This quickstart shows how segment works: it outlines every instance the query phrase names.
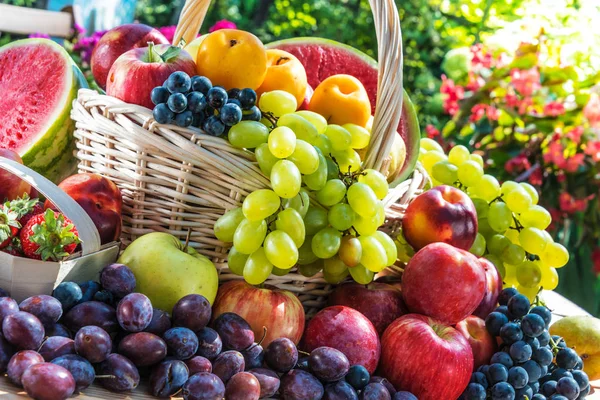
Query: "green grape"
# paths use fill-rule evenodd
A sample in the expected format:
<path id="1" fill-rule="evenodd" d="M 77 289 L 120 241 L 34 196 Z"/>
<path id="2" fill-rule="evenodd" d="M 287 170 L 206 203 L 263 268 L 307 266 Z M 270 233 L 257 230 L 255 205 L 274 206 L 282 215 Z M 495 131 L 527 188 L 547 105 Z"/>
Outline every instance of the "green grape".
<path id="1" fill-rule="evenodd" d="M 511 211 L 519 214 L 527 210 L 532 204 L 532 200 L 527 191 L 520 186 L 518 186 L 508 192 L 504 197 L 504 201 Z"/>
<path id="2" fill-rule="evenodd" d="M 303 181 L 309 189 L 315 191 L 319 190 L 323 188 L 327 182 L 327 162 L 325 158 L 322 154 L 319 154 L 319 164 L 317 170 L 313 173 L 302 177 Z"/>
<path id="3" fill-rule="evenodd" d="M 479 181 L 477 185 L 469 188 L 469 193 L 471 193 L 475 196 L 490 202 L 496 198 L 500 195 L 500 186 L 496 178 L 488 174 L 484 174 L 480 181 Z"/>
<path id="4" fill-rule="evenodd" d="M 333 257 L 338 251 L 341 243 L 341 233 L 334 228 L 328 227 L 321 230 L 315 234 L 312 240 L 311 245 L 312 250 L 315 255 L 320 258 L 325 259 Z"/>
<path id="5" fill-rule="evenodd" d="M 504 265 L 499 257 L 495 255 L 491 254 L 487 254 L 486 256 L 485 254 L 485 258 L 493 264 L 496 268 L 502 277 L 504 277 L 506 272 L 505 269 Z"/>
<path id="6" fill-rule="evenodd" d="M 296 135 L 290 128 L 281 126 L 274 129 L 270 134 L 268 138 L 268 144 L 270 152 L 277 158 L 287 158 L 294 152 L 296 144 Z"/>
<path id="7" fill-rule="evenodd" d="M 298 194 L 300 190 L 302 182 L 302 176 L 297 166 L 292 161 L 286 160 L 279 160 L 273 167 L 271 172 L 270 179 L 273 190 L 280 198 L 292 198 Z"/>
<path id="8" fill-rule="evenodd" d="M 516 273 L 518 284 L 527 288 L 535 288 L 539 287 L 541 280 L 542 275 L 539 266 L 535 263 L 531 261 L 526 261 L 521 264 L 517 266 Z"/>
<path id="9" fill-rule="evenodd" d="M 302 117 L 311 123 L 317 130 L 319 134 L 323 134 L 327 127 L 327 120 L 321 115 L 315 112 L 306 110 L 301 110 L 294 113 Z"/>
<path id="10" fill-rule="evenodd" d="M 423 155 L 421 162 L 423 166 L 426 170 L 427 172 L 431 172 L 434 165 L 439 162 L 444 161 L 448 160 L 447 159 L 446 155 L 440 152 L 434 151 L 429 151 L 429 152 Z"/>
<path id="11" fill-rule="evenodd" d="M 545 265 L 549 267 L 555 268 L 559 268 L 563 267 L 568 263 L 569 259 L 569 252 L 564 246 L 559 243 L 553 242 L 549 242 L 546 246 L 545 250 L 541 258 Z"/>
<path id="12" fill-rule="evenodd" d="M 501 256 L 506 247 L 510 245 L 511 241 L 503 235 L 499 234 L 492 235 L 487 242 L 487 248 L 488 252 L 496 256 Z"/>
<path id="13" fill-rule="evenodd" d="M 432 170 L 432 176 L 437 180 L 443 184 L 452 185 L 458 180 L 458 167 L 448 161 L 441 161 L 433 165 Z"/>
<path id="14" fill-rule="evenodd" d="M 434 151 L 439 152 L 443 154 L 445 152 L 444 151 L 440 144 L 434 140 L 429 138 L 421 138 L 420 141 L 420 147 L 428 151 Z"/>
<path id="15" fill-rule="evenodd" d="M 275 266 L 274 266 L 271 273 L 276 276 L 284 276 L 290 273 L 291 269 L 281 269 Z"/>
<path id="16" fill-rule="evenodd" d="M 265 189 L 260 189 L 249 194 L 243 202 L 242 207 L 244 215 L 249 221 L 259 221 L 265 219 L 275 213 L 279 208 L 281 204 L 281 199 L 273 190 Z"/>
<path id="17" fill-rule="evenodd" d="M 306 277 L 313 277 L 323 269 L 323 260 L 317 258 L 314 262 L 303 265 L 299 265 L 298 268 L 298 272 L 302 275 Z"/>
<path id="18" fill-rule="evenodd" d="M 535 228 L 525 228 L 520 231 L 519 236 L 519 240 L 522 246 L 528 253 L 538 255 L 543 254 L 544 251 L 548 242 L 548 241 L 542 230 Z"/>
<path id="19" fill-rule="evenodd" d="M 488 202 L 482 199 L 476 198 L 472 199 L 472 200 L 476 210 L 478 219 L 479 218 L 486 218 L 488 214 L 489 206 Z"/>
<path id="20" fill-rule="evenodd" d="M 347 235 L 342 238 L 338 255 L 343 262 L 349 267 L 354 267 L 358 265 L 360 261 L 362 254 L 362 247 L 359 240 L 355 236 Z"/>
<path id="21" fill-rule="evenodd" d="M 542 234 L 546 240 L 548 244 L 554 242 L 554 240 L 553 238 L 548 231 L 544 230 L 540 230 Z"/>
<path id="22" fill-rule="evenodd" d="M 233 147 L 240 148 L 256 148 L 261 144 L 267 142 L 269 135 L 269 129 L 261 123 L 256 121 L 242 121 L 230 128 L 228 135 L 228 140 Z"/>
<path id="23" fill-rule="evenodd" d="M 244 254 L 239 252 L 234 246 L 229 251 L 227 261 L 228 267 L 230 271 L 239 276 L 243 276 L 243 271 L 247 260 L 249 256 L 248 254 Z"/>
<path id="24" fill-rule="evenodd" d="M 387 259 L 386 266 L 391 266 L 396 262 L 397 258 L 397 249 L 395 244 L 393 240 L 390 236 L 385 233 L 381 231 L 376 231 L 372 236 L 382 245 L 385 251 Z"/>
<path id="25" fill-rule="evenodd" d="M 516 271 L 517 267 L 516 266 L 512 264 L 504 263 L 505 273 L 504 277 L 503 275 L 504 288 L 514 286 L 518 284 L 516 277 Z"/>
<path id="26" fill-rule="evenodd" d="M 286 114 L 280 117 L 277 122 L 277 126 L 284 126 L 288 127 L 293 130 L 297 138 L 305 141 L 309 143 L 313 143 L 315 141 L 319 134 L 316 127 L 306 119 L 296 113 L 289 113 L 291 114 Z"/>
<path id="27" fill-rule="evenodd" d="M 362 149 L 367 147 L 369 143 L 370 139 L 370 132 L 365 128 L 361 126 L 354 124 L 349 123 L 341 126 L 348 131 L 351 135 L 351 140 L 350 147 L 354 149 Z"/>
<path id="28" fill-rule="evenodd" d="M 404 263 L 408 263 L 415 253 L 413 248 L 405 242 L 403 243 L 398 240 L 394 242 L 396 246 L 397 252 L 397 259 Z"/>
<path id="29" fill-rule="evenodd" d="M 258 105 L 262 112 L 269 112 L 278 118 L 283 116 L 286 114 L 295 112 L 298 105 L 295 97 L 291 94 L 282 90 L 274 90 L 274 91 L 263 93 L 260 97 Z"/>
<path id="30" fill-rule="evenodd" d="M 316 147 L 325 155 L 329 155 L 331 153 L 332 149 L 332 144 L 328 137 L 323 134 L 320 134 L 315 140 L 313 144 Z"/>
<path id="31" fill-rule="evenodd" d="M 267 143 L 263 143 L 258 146 L 255 150 L 255 156 L 258 162 L 259 166 L 261 170 L 266 176 L 270 176 L 272 168 L 279 159 L 273 155 L 270 151 Z"/>
<path id="32" fill-rule="evenodd" d="M 347 191 L 347 199 L 349 204 L 356 213 L 362 217 L 372 217 L 377 211 L 376 207 L 378 203 L 377 197 L 372 189 L 364 183 L 356 182 L 349 187 Z"/>
<path id="33" fill-rule="evenodd" d="M 311 174 L 315 172 L 318 168 L 319 164 L 319 155 L 316 150 L 314 146 L 307 142 L 303 140 L 297 140 L 295 149 L 291 156 L 288 157 L 288 160 L 292 161 L 298 168 L 302 174 Z"/>
<path id="34" fill-rule="evenodd" d="M 348 267 L 337 255 L 325 260 L 324 259 L 324 264 L 323 268 L 324 272 L 328 273 L 332 275 L 341 275 L 348 270 Z"/>
<path id="35" fill-rule="evenodd" d="M 469 250 L 469 252 L 477 256 L 477 257 L 481 257 L 485 252 L 486 248 L 486 241 L 484 237 L 484 236 L 479 233 L 477 233 L 476 238 L 473 244 Z"/>
<path id="36" fill-rule="evenodd" d="M 503 232 L 507 230 L 510 226 L 513 221 L 513 216 L 511 211 L 505 203 L 497 201 L 490 205 L 487 217 L 490 226 L 494 231 L 499 232 Z"/>
<path id="37" fill-rule="evenodd" d="M 552 219 L 550 213 L 544 208 L 538 205 L 532 205 L 526 210 L 521 213 L 519 217 L 519 221 L 523 227 L 533 227 L 537 228 L 541 230 L 545 230 L 550 224 Z"/>
<path id="38" fill-rule="evenodd" d="M 364 235 L 369 236 L 374 234 L 377 230 L 383 223 L 385 218 L 385 210 L 382 203 L 378 203 L 376 207 L 376 212 L 374 216 L 368 217 L 363 217 L 359 215 L 356 216 L 353 227 L 360 235 Z"/>
<path id="39" fill-rule="evenodd" d="M 291 208 L 297 210 L 303 219 L 306 215 L 310 204 L 310 200 L 308 192 L 303 187 L 298 194 L 292 198 L 288 199 L 283 199 L 282 202 L 283 208 L 286 209 Z"/>
<path id="40" fill-rule="evenodd" d="M 349 205 L 344 203 L 338 203 L 331 207 L 328 213 L 328 220 L 330 225 L 339 231 L 345 231 L 349 229 L 353 225 L 356 215 L 355 213 Z"/>
<path id="41" fill-rule="evenodd" d="M 501 258 L 504 263 L 513 265 L 517 265 L 521 263 L 525 260 L 525 250 L 520 246 L 512 243 L 506 247 L 501 254 Z"/>
<path id="42" fill-rule="evenodd" d="M 505 181 L 501 186 L 501 191 L 502 195 L 505 195 L 519 186 L 517 182 L 511 181 Z"/>
<path id="43" fill-rule="evenodd" d="M 273 265 L 283 269 L 289 269 L 293 267 L 298 260 L 298 250 L 294 241 L 288 234 L 280 230 L 276 230 L 269 233 L 264 240 L 264 250 L 268 259 Z"/>
<path id="44" fill-rule="evenodd" d="M 542 277 L 540 282 L 540 286 L 547 290 L 554 290 L 558 285 L 559 281 L 559 277 L 557 272 L 555 268 L 544 266 L 541 267 Z"/>
<path id="45" fill-rule="evenodd" d="M 335 160 L 339 166 L 340 171 L 343 173 L 351 172 L 355 172 L 359 170 L 361 166 L 361 162 L 360 155 L 354 150 L 350 148 L 340 151 L 333 151 L 332 156 Z"/>
<path id="46" fill-rule="evenodd" d="M 349 269 L 350 274 L 354 280 L 356 282 L 363 285 L 366 285 L 372 282 L 375 274 L 371 271 L 364 267 L 364 266 L 360 264 Z"/>
<path id="47" fill-rule="evenodd" d="M 485 218 L 479 218 L 478 221 L 478 232 L 482 234 L 485 238 L 488 238 L 497 233 L 491 228 L 487 217 Z"/>
<path id="48" fill-rule="evenodd" d="M 327 215 L 327 211 L 320 208 L 310 206 L 304 218 L 305 231 L 307 236 L 312 236 L 328 225 Z"/>
<path id="49" fill-rule="evenodd" d="M 268 259 L 266 255 L 264 247 L 260 247 L 250 255 L 243 270 L 243 276 L 246 282 L 252 285 L 258 285 L 267 280 L 273 269 L 273 264 Z"/>
<path id="50" fill-rule="evenodd" d="M 326 159 L 327 167 L 327 180 L 338 179 L 339 177 L 339 171 L 340 173 L 339 167 L 331 158 L 327 157 Z"/>
<path id="51" fill-rule="evenodd" d="M 250 254 L 257 250 L 262 244 L 266 235 L 267 229 L 267 225 L 265 220 L 255 221 L 244 219 L 239 225 L 234 235 L 233 243 L 238 252 L 245 254 Z"/>
<path id="52" fill-rule="evenodd" d="M 465 146 L 461 145 L 457 145 L 450 150 L 448 154 L 448 161 L 456 166 L 460 166 L 465 162 L 470 159 L 470 152 Z"/>
<path id="53" fill-rule="evenodd" d="M 287 233 L 291 237 L 297 248 L 301 247 L 305 240 L 305 229 L 304 222 L 299 212 L 292 208 L 288 208 L 278 213 L 276 223 L 276 229 Z"/>
<path id="54" fill-rule="evenodd" d="M 469 159 L 476 162 L 478 164 L 483 168 L 484 166 L 484 161 L 481 155 L 475 154 L 471 154 Z"/>
<path id="55" fill-rule="evenodd" d="M 377 273 L 385 269 L 387 262 L 387 255 L 384 246 L 373 236 L 359 236 L 358 238 L 361 244 L 362 249 L 361 264 L 371 271 Z"/>
<path id="56" fill-rule="evenodd" d="M 312 251 L 312 236 L 307 236 L 302 246 L 298 250 L 298 265 L 307 265 L 313 263 L 319 259 Z"/>
<path id="57" fill-rule="evenodd" d="M 214 227 L 214 231 L 215 235 L 220 241 L 230 243 L 233 241 L 233 237 L 237 228 L 240 223 L 244 218 L 244 215 L 241 207 L 237 207 L 230 210 L 225 213 L 215 222 Z"/>
<path id="58" fill-rule="evenodd" d="M 484 173 L 483 168 L 475 161 L 471 160 L 467 160 L 459 166 L 457 172 L 458 178 L 462 184 L 468 187 L 477 185 Z"/>
<path id="59" fill-rule="evenodd" d="M 524 295 L 531 301 L 529 302 L 533 302 L 539 291 L 539 287 L 529 288 L 521 285 L 517 285 L 517 289 L 519 293 Z"/>
<path id="60" fill-rule="evenodd" d="M 367 184 L 373 191 L 378 199 L 381 200 L 387 196 L 389 189 L 389 185 L 385 177 L 378 171 L 371 169 L 365 169 L 361 174 L 358 179 L 359 182 Z"/>
<path id="61" fill-rule="evenodd" d="M 528 183 L 524 182 L 519 183 L 519 184 L 522 188 L 526 190 L 526 191 L 529 195 L 532 201 L 532 204 L 537 204 L 539 200 L 539 195 L 537 191 L 533 186 Z"/>
<path id="62" fill-rule="evenodd" d="M 519 236 L 519 231 L 515 229 L 506 229 L 508 230 L 504 232 L 505 237 L 507 237 L 513 244 L 520 245 Z"/>
<path id="63" fill-rule="evenodd" d="M 341 202 L 346 194 L 346 187 L 344 183 L 339 179 L 331 179 L 333 180 L 328 180 L 323 188 L 317 192 L 316 197 L 320 204 L 329 207 Z"/>
<path id="64" fill-rule="evenodd" d="M 323 277 L 326 282 L 330 284 L 336 285 L 342 282 L 347 278 L 349 274 L 349 271 L 346 267 L 346 270 L 340 274 L 338 275 L 334 275 L 330 273 L 324 268 L 323 271 Z"/>
<path id="65" fill-rule="evenodd" d="M 350 148 L 351 142 L 351 134 L 345 129 L 341 125 L 329 124 L 324 134 L 328 137 L 331 142 L 333 151 L 342 151 Z"/>

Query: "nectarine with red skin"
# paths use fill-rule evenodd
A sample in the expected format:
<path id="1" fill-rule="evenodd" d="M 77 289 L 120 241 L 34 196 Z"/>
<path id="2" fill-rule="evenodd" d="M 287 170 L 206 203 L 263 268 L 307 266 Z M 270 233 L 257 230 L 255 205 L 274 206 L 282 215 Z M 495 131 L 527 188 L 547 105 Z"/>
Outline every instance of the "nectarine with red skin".
<path id="1" fill-rule="evenodd" d="M 471 315 L 458 323 L 455 328 L 466 338 L 472 350 L 474 363 L 473 370 L 477 369 L 480 365 L 488 365 L 491 358 L 497 349 L 496 339 L 487 331 L 484 320 L 474 315 Z"/>
<path id="2" fill-rule="evenodd" d="M 486 287 L 483 299 L 473 313 L 475 315 L 484 320 L 497 306 L 498 298 L 503 286 L 502 278 L 496 267 L 488 260 L 484 258 L 478 258 L 486 275 Z"/>

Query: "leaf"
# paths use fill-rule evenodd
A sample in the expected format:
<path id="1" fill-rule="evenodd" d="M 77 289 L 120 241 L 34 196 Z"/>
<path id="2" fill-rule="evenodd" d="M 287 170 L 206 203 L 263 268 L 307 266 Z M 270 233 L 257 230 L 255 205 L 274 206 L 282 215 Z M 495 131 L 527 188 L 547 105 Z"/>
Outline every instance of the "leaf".
<path id="1" fill-rule="evenodd" d="M 456 127 L 456 123 L 452 120 L 446 124 L 442 130 L 442 133 L 444 137 L 448 137 L 449 136 L 455 131 Z"/>
<path id="2" fill-rule="evenodd" d="M 549 86 L 561 84 L 567 81 L 578 81 L 578 75 L 576 69 L 572 66 L 568 66 L 566 67 L 543 67 L 540 72 L 541 72 L 541 83 L 545 86 Z"/>
<path id="3" fill-rule="evenodd" d="M 524 54 L 526 55 L 515 57 L 515 58 L 510 65 L 511 68 L 515 68 L 525 70 L 533 68 L 537 63 L 538 59 L 537 54 Z"/>
<path id="4" fill-rule="evenodd" d="M 169 62 L 173 59 L 177 57 L 180 53 L 182 49 L 179 47 L 173 46 L 169 46 L 167 50 L 162 54 L 160 56 L 164 62 Z"/>

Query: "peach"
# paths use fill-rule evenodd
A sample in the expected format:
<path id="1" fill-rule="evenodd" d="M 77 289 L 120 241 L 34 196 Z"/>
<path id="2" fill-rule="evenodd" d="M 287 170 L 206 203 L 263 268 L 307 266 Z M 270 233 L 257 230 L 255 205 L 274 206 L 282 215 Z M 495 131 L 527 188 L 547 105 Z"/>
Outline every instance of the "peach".
<path id="1" fill-rule="evenodd" d="M 274 49 L 270 49 L 266 51 L 267 55 L 267 70 L 265 78 L 262 84 L 257 90 L 258 97 L 263 93 L 275 90 L 283 90 L 294 95 L 298 104 L 302 104 L 305 100 L 308 85 L 306 72 L 304 67 L 298 59 L 293 55 L 282 50 Z"/>

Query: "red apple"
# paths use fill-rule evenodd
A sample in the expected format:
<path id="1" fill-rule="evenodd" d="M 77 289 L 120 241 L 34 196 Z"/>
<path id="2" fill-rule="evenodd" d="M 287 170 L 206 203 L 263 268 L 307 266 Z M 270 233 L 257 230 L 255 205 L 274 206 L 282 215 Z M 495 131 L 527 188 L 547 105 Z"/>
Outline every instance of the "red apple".
<path id="1" fill-rule="evenodd" d="M 421 315 L 409 314 L 401 317 L 393 322 L 386 330 L 382 338 L 382 350 L 380 368 L 382 376 L 389 380 L 397 388 L 412 392 L 419 400 L 453 400 L 459 397 L 469 382 L 473 365 L 473 354 L 468 342 L 457 330 L 434 319 Z"/>
<path id="2" fill-rule="evenodd" d="M 321 346 L 333 347 L 344 353 L 352 365 L 362 364 L 372 375 L 378 364 L 381 348 L 378 334 L 373 325 L 364 315 L 354 309 L 343 306 L 331 306 L 322 310 L 313 317 L 309 322 L 304 335 L 303 342 L 305 350 L 309 352 Z"/>
<path id="3" fill-rule="evenodd" d="M 456 323 L 456 328 L 467 340 L 472 350 L 474 363 L 473 370 L 477 369 L 479 366 L 488 364 L 492 356 L 496 352 L 497 346 L 496 339 L 487 331 L 484 320 L 472 314 L 457 324 Z"/>
<path id="4" fill-rule="evenodd" d="M 22 196 L 25 194 L 30 195 L 32 187 L 26 182 L 22 180 L 10 172 L 0 168 L 0 205 L 6 201 L 10 201 Z M 14 151 L 9 149 L 0 148 L 0 156 L 19 163 L 23 164 L 21 157 Z"/>
<path id="5" fill-rule="evenodd" d="M 265 326 L 267 330 L 266 335 L 261 344 L 265 348 L 275 339 L 285 337 L 297 344 L 300 340 L 305 326 L 305 315 L 303 307 L 298 297 L 291 292 L 267 285 L 262 288 L 254 287 L 241 280 L 227 282 L 219 288 L 213 307 L 213 319 L 226 312 L 233 312 L 244 318 L 251 326 L 257 341 L 263 337 Z"/>
<path id="6" fill-rule="evenodd" d="M 134 48 L 147 47 L 149 42 L 157 44 L 167 44 L 169 43 L 165 36 L 158 30 L 143 24 L 127 24 L 114 28 L 105 33 L 95 46 L 93 50 L 90 63 L 93 76 L 98 84 L 102 89 L 106 88 L 108 74 L 113 64 L 119 56 Z"/>
<path id="7" fill-rule="evenodd" d="M 190 55 L 184 50 L 167 45 L 148 46 L 150 47 L 133 49 L 120 56 L 114 63 L 109 73 L 106 91 L 108 95 L 118 98 L 128 103 L 141 105 L 150 109 L 154 107 L 150 97 L 152 89 L 158 86 L 162 86 L 164 82 L 173 72 L 182 71 L 191 76 L 197 75 L 194 61 Z M 175 48 L 174 53 L 165 53 Z"/>
<path id="8" fill-rule="evenodd" d="M 397 288 L 391 285 L 381 282 L 373 282 L 367 285 L 363 285 L 356 283 L 348 283 L 339 285 L 329 297 L 329 305 L 340 305 L 352 308 L 360 312 L 371 321 L 380 336 L 385 330 L 394 320 L 408 312 L 403 300 L 401 291 Z"/>
<path id="9" fill-rule="evenodd" d="M 438 242 L 443 242 L 468 251 L 474 243 L 478 229 L 477 214 L 475 207 L 471 199 L 462 191 L 454 187 L 442 185 L 433 188 L 416 197 L 408 206 L 402 221 L 403 233 L 408 243 L 416 250 L 420 249 L 431 243 Z"/>
<path id="10" fill-rule="evenodd" d="M 478 259 L 473 255 L 465 251 L 444 243 L 432 243 L 418 251 L 408 263 L 402 276 L 402 292 L 405 303 L 411 312 L 426 315 L 448 324 L 453 325 L 472 314 L 482 300 L 486 287 L 486 275 Z"/>
<path id="11" fill-rule="evenodd" d="M 488 260 L 482 257 L 479 260 L 486 275 L 486 286 L 483 299 L 473 313 L 475 315 L 483 319 L 485 319 L 497 306 L 497 300 L 503 285 L 501 276 L 494 264 Z"/>
<path id="12" fill-rule="evenodd" d="M 68 177 L 59 184 L 59 187 L 77 202 L 89 215 L 98 230 L 102 244 L 108 243 L 116 240 L 120 237 L 122 220 L 121 221 L 122 200 L 121 193 L 118 187 L 109 179 L 98 174 L 82 173 Z M 57 210 L 55 206 L 47 200 L 44 204 L 45 208 L 50 208 Z"/>

